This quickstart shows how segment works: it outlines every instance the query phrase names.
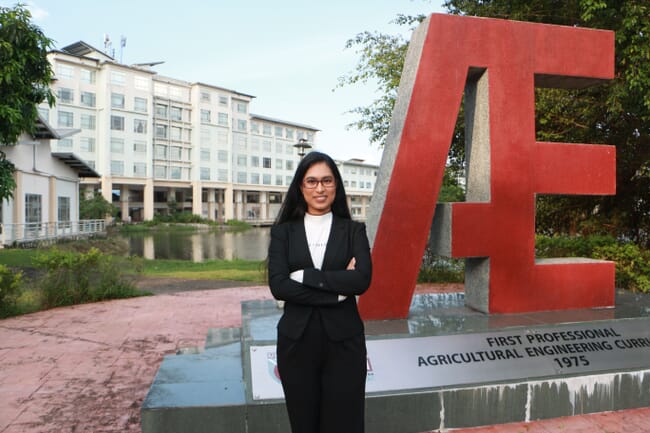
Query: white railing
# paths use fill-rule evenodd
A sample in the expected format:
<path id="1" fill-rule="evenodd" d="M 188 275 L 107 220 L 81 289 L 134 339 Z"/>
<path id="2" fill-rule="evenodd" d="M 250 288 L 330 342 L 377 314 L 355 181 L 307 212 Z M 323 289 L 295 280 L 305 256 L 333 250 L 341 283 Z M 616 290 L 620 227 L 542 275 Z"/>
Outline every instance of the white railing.
<path id="1" fill-rule="evenodd" d="M 95 220 L 68 221 L 56 222 L 12 224 L 0 224 L 0 247 L 3 246 L 36 243 L 44 241 L 54 241 L 59 239 L 83 237 L 106 232 L 106 222 L 102 219 Z"/>

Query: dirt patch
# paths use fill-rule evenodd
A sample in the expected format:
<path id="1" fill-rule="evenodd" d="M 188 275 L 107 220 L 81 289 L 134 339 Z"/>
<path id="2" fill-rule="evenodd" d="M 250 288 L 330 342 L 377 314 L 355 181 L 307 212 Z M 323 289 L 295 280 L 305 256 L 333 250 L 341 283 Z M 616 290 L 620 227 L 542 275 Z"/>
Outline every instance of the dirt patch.
<path id="1" fill-rule="evenodd" d="M 197 280 L 177 278 L 159 277 L 149 277 L 139 276 L 134 282 L 135 286 L 141 290 L 150 292 L 154 294 L 169 294 L 181 292 L 209 290 L 229 288 L 242 287 L 259 286 L 259 283 L 225 280 Z"/>

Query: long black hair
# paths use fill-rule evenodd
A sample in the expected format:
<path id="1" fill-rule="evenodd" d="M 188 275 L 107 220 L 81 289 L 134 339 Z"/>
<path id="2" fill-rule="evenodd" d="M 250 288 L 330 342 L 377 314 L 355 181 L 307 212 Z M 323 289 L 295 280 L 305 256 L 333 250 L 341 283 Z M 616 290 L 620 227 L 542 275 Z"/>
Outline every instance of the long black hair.
<path id="1" fill-rule="evenodd" d="M 351 219 L 351 215 L 347 203 L 347 199 L 341 175 L 335 163 L 331 157 L 321 152 L 313 151 L 304 156 L 298 165 L 292 181 L 289 187 L 274 224 L 278 224 L 293 220 L 298 220 L 303 218 L 307 210 L 307 204 L 302 194 L 301 187 L 303 181 L 306 173 L 312 165 L 322 162 L 326 163 L 332 172 L 335 178 L 336 187 L 335 198 L 331 210 L 334 215 L 341 218 Z"/>

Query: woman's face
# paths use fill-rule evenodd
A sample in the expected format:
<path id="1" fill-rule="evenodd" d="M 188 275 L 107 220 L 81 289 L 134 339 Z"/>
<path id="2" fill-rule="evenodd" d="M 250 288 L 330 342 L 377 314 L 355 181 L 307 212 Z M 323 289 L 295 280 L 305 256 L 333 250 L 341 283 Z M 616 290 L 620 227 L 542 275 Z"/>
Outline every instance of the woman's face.
<path id="1" fill-rule="evenodd" d="M 336 190 L 336 181 L 334 175 L 326 162 L 318 162 L 310 166 L 303 179 L 301 186 L 302 193 L 307 205 L 307 213 L 314 215 L 322 215 L 330 212 L 335 198 Z"/>

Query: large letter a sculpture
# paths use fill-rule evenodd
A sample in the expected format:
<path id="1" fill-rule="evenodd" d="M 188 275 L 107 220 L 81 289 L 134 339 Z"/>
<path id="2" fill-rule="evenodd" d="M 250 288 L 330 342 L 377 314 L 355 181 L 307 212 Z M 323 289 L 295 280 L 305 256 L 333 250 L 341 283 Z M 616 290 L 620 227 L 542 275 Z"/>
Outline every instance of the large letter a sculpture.
<path id="1" fill-rule="evenodd" d="M 577 88 L 592 85 L 614 77 L 614 33 L 606 31 L 449 15 L 432 15 L 417 28 L 411 41 L 369 217 L 368 230 L 373 247 L 373 283 L 359 303 L 364 319 L 406 318 L 429 233 L 437 251 L 452 257 L 467 257 L 465 281 L 466 305 L 491 314 L 613 306 L 614 300 L 614 263 L 583 259 L 535 260 L 535 194 L 615 194 L 615 147 L 602 145 L 536 142 L 535 136 L 535 87 Z M 462 96 L 465 100 L 468 169 L 466 202 L 435 206 Z"/>

